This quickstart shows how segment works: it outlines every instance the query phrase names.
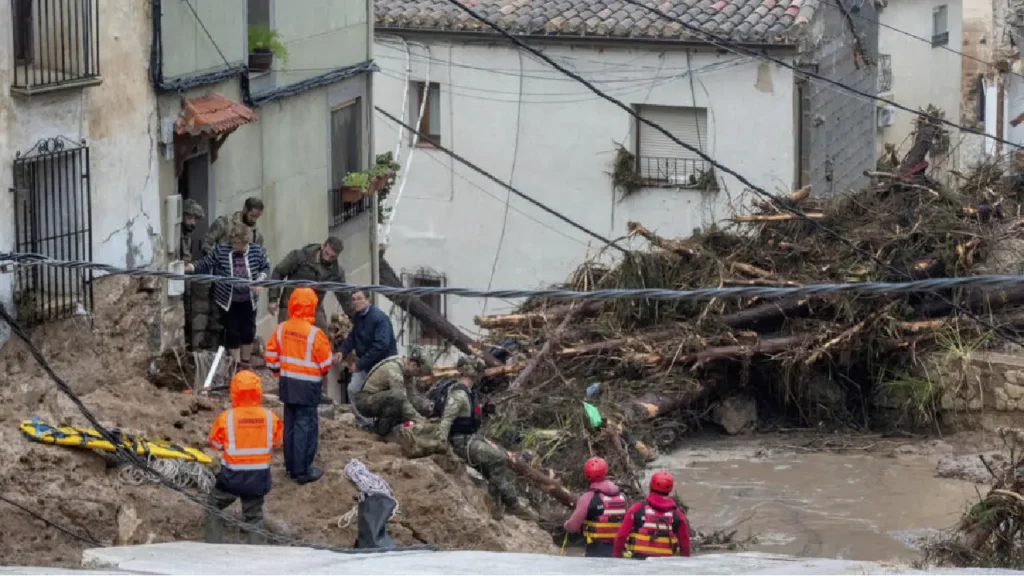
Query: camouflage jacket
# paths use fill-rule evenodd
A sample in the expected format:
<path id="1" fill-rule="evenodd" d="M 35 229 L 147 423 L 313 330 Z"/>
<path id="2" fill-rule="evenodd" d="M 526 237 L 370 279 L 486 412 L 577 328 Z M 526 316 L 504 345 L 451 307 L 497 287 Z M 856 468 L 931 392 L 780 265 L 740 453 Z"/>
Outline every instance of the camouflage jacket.
<path id="1" fill-rule="evenodd" d="M 180 238 L 179 254 L 178 255 L 179 259 L 185 262 L 192 262 L 193 260 L 191 247 L 192 243 L 192 239 L 191 234 L 182 234 Z"/>
<path id="2" fill-rule="evenodd" d="M 401 356 L 393 356 L 379 362 L 369 373 L 362 389 L 362 393 L 370 395 L 392 389 L 405 391 L 405 378 L 403 362 Z"/>
<path id="3" fill-rule="evenodd" d="M 205 256 L 210 254 L 216 245 L 222 243 L 227 243 L 232 223 L 242 220 L 243 211 L 239 211 L 230 216 L 223 215 L 215 219 L 211 224 L 205 237 L 202 242 L 201 248 Z M 253 236 L 251 242 L 265 247 L 264 242 L 264 237 L 257 226 L 252 227 Z"/>
<path id="4" fill-rule="evenodd" d="M 471 396 L 463 390 L 452 387 L 449 392 L 437 432 L 439 441 L 448 443 L 451 426 L 455 419 L 461 417 L 471 417 L 473 410 Z"/>
<path id="5" fill-rule="evenodd" d="M 330 264 L 323 263 L 320 258 L 320 244 L 310 244 L 302 248 L 290 251 L 272 270 L 272 279 L 306 280 L 324 282 L 345 282 L 347 277 L 336 261 Z M 269 288 L 268 294 L 269 302 L 276 302 L 283 296 L 281 300 L 281 307 L 286 306 L 293 288 L 280 289 L 282 288 Z M 351 296 L 343 292 L 335 292 L 335 297 L 347 315 L 352 313 L 351 302 Z M 315 290 L 319 301 L 318 308 L 322 309 L 326 290 Z"/>

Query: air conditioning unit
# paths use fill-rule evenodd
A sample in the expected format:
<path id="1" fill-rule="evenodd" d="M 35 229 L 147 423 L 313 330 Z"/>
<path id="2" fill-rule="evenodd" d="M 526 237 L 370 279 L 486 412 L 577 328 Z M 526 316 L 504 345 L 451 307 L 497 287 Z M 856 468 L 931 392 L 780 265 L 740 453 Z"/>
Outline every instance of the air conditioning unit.
<path id="1" fill-rule="evenodd" d="M 876 107 L 876 112 L 877 128 L 883 128 L 893 125 L 895 121 L 896 111 L 895 107 L 890 105 Z"/>

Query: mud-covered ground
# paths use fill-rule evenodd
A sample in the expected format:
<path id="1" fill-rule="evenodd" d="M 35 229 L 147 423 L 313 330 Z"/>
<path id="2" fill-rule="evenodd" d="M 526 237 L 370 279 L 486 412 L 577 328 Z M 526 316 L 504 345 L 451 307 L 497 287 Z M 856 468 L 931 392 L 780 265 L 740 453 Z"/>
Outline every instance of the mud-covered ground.
<path id="1" fill-rule="evenodd" d="M 390 483 L 401 509 L 388 528 L 399 544 L 431 543 L 445 548 L 553 552 L 551 537 L 537 526 L 510 516 L 500 523 L 493 520 L 486 488 L 468 476 L 463 464 L 443 457 L 410 461 L 403 458 L 396 444 L 386 444 L 335 419 L 322 418 L 318 465 L 326 471 L 324 480 L 301 487 L 285 478 L 281 454 L 274 456 L 274 489 L 267 501 L 267 521 L 274 530 L 311 542 L 347 547 L 355 542 L 355 525 L 340 529 L 337 520 L 355 504 L 356 489 L 341 472 L 350 459 L 357 458 Z M 46 423 L 83 425 L 87 423 L 30 356 L 13 335 L 0 354 L 0 494 L 73 532 L 108 545 L 117 541 L 119 528 L 126 544 L 201 538 L 203 510 L 171 490 L 153 485 L 132 486 L 121 483 L 116 468 L 109 468 L 104 458 L 86 450 L 42 445 L 26 440 L 17 429 L 20 421 L 37 416 Z M 151 355 L 147 344 L 157 307 L 157 294 L 140 291 L 138 282 L 121 277 L 99 280 L 96 287 L 96 310 L 94 318 L 80 317 L 38 328 L 31 336 L 53 365 L 105 425 L 203 448 L 213 417 L 226 406 L 227 398 L 207 399 L 158 389 L 146 379 Z M 1 501 L 0 563 L 45 566 L 78 566 L 82 550 L 90 545 L 62 533 Z"/>

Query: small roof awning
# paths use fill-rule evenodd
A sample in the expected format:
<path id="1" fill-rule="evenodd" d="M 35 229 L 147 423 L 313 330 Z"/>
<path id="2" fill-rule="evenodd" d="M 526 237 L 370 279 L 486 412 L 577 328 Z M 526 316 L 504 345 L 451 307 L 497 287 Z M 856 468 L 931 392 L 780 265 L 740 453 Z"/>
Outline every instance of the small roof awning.
<path id="1" fill-rule="evenodd" d="M 240 126 L 255 122 L 259 119 L 251 109 L 241 103 L 235 102 L 219 94 L 215 93 L 194 99 L 182 98 L 182 110 L 174 125 L 175 133 L 182 136 L 197 136 L 204 135 L 213 137 L 229 134 Z"/>

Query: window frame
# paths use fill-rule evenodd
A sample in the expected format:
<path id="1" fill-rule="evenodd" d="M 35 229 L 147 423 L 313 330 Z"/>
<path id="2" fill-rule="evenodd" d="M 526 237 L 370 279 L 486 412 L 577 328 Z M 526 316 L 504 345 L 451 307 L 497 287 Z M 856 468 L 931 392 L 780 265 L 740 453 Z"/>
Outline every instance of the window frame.
<path id="1" fill-rule="evenodd" d="M 671 160 L 673 165 L 672 173 L 679 174 L 678 165 L 693 164 L 693 175 L 698 172 L 714 174 L 713 167 L 701 158 L 691 158 L 692 153 L 679 146 L 679 156 L 662 157 L 656 156 L 644 156 L 644 130 L 655 130 L 638 119 L 634 123 L 635 132 L 634 139 L 634 169 L 636 174 L 643 183 L 641 187 L 656 188 L 689 189 L 698 189 L 703 187 L 700 180 L 695 184 L 674 182 L 671 177 L 661 178 L 645 176 L 650 170 L 651 160 Z M 698 121 L 696 130 L 698 142 L 689 141 L 684 137 L 669 130 L 675 137 L 693 146 L 706 154 L 709 147 L 709 111 L 707 107 L 695 106 L 672 106 L 640 104 L 632 106 L 640 117 L 644 117 L 645 110 L 650 109 L 663 108 L 681 111 L 692 111 Z M 699 121 L 703 114 L 703 122 Z M 656 172 L 661 172 L 660 166 Z"/>
<path id="2" fill-rule="evenodd" d="M 424 347 L 439 348 L 444 347 L 446 342 L 442 336 L 436 333 L 429 327 L 423 325 L 417 318 L 407 313 L 408 323 L 406 327 L 408 335 L 405 339 L 407 345 L 414 345 Z M 427 268 L 421 268 L 414 271 L 402 273 L 402 282 L 405 287 L 448 287 L 448 281 L 447 276 Z M 421 301 L 444 318 L 447 318 L 447 295 L 437 293 L 436 298 L 437 306 L 435 307 L 430 300 L 431 296 L 420 296 Z M 424 335 L 425 330 L 434 333 L 428 336 Z"/>
<path id="3" fill-rule="evenodd" d="M 442 142 L 443 128 L 441 124 L 440 110 L 441 96 L 440 83 L 436 82 L 412 81 L 416 97 L 412 104 L 412 118 L 418 118 L 425 91 L 428 98 L 436 98 L 438 115 L 436 119 L 437 133 L 430 132 L 431 108 L 432 101 L 428 101 L 421 119 L 417 127 L 418 131 L 438 143 Z M 416 141 L 417 147 L 431 148 L 435 147 L 433 143 L 421 137 L 417 139 L 414 133 L 410 137 L 410 142 Z"/>
<path id="4" fill-rule="evenodd" d="M 931 42 L 933 48 L 937 47 L 946 46 L 949 42 L 949 12 L 947 3 L 933 7 L 932 14 L 932 35 Z M 941 16 L 942 26 L 940 31 L 938 25 L 940 14 Z"/>
<path id="5" fill-rule="evenodd" d="M 26 96 L 66 89 L 93 86 L 101 83 L 101 37 L 104 29 L 101 22 L 99 0 L 79 0 L 70 4 L 61 0 L 10 0 L 11 16 L 7 24 L 11 33 L 10 41 L 12 66 L 10 88 L 12 94 Z"/>
<path id="6" fill-rule="evenodd" d="M 357 97 L 330 107 L 328 114 L 328 134 L 330 184 L 328 195 L 328 217 L 329 227 L 337 226 L 349 221 L 369 210 L 369 196 L 355 202 L 345 202 L 342 198 L 341 188 L 343 179 L 351 172 L 362 170 L 367 161 L 362 144 L 365 127 L 362 98 Z M 339 180 L 335 180 L 335 170 L 337 159 L 335 136 L 335 114 L 341 110 L 354 110 L 356 133 L 356 156 L 355 166 L 350 166 L 345 173 L 338 176 Z"/>

